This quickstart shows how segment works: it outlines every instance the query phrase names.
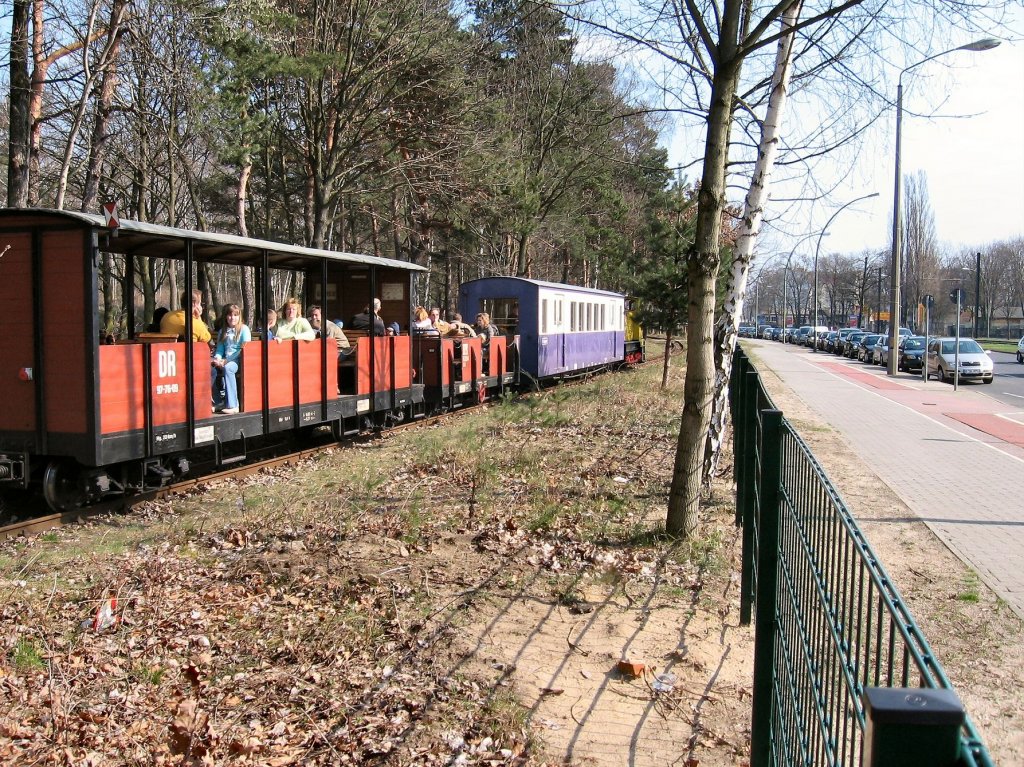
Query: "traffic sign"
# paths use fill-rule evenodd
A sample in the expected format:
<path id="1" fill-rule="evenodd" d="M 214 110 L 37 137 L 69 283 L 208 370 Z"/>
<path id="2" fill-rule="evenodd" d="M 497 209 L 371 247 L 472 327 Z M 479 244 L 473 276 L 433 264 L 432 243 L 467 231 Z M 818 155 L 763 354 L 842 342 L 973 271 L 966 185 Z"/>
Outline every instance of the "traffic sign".
<path id="1" fill-rule="evenodd" d="M 104 202 L 102 204 L 105 226 L 111 229 L 117 229 L 119 226 L 119 220 L 116 202 Z"/>
<path id="2" fill-rule="evenodd" d="M 934 297 L 930 294 L 925 294 L 922 298 L 922 302 L 924 306 L 928 309 L 932 309 L 934 305 Z"/>
<path id="3" fill-rule="evenodd" d="M 962 305 L 965 303 L 966 297 L 966 291 L 962 288 L 955 288 L 950 291 L 949 297 L 952 303 Z"/>

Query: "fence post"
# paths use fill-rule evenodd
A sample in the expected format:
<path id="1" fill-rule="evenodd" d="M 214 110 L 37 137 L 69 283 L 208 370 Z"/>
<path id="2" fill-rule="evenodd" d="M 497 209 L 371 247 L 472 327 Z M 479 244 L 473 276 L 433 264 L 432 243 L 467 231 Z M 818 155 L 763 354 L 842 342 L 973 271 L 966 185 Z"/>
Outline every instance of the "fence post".
<path id="1" fill-rule="evenodd" d="M 760 502 L 758 511 L 757 552 L 756 560 L 755 631 L 751 744 L 751 767 L 767 767 L 772 764 L 772 725 L 774 702 L 773 692 L 775 671 L 774 661 L 777 627 L 777 601 L 778 553 L 780 533 L 780 503 L 782 412 L 777 410 L 762 410 L 761 416 L 762 425 L 758 448 L 761 469 L 759 485 Z"/>
<path id="2" fill-rule="evenodd" d="M 742 522 L 742 505 L 740 501 L 747 479 L 741 459 L 748 432 L 745 426 L 747 420 L 744 407 L 745 403 L 746 378 L 745 374 L 749 367 L 749 361 L 738 345 L 734 355 L 733 365 L 730 376 L 730 402 L 733 424 L 734 470 L 734 477 L 736 485 L 736 501 L 735 524 L 739 526 Z"/>
<path id="3" fill-rule="evenodd" d="M 735 464 L 740 471 L 743 481 L 737 493 L 737 517 L 742 519 L 741 585 L 740 625 L 750 625 L 753 598 L 754 568 L 756 559 L 754 527 L 757 523 L 757 491 L 758 415 L 757 411 L 759 376 L 747 359 L 743 376 L 744 385 L 741 390 L 741 410 L 743 421 L 738 428 L 744 435 L 742 443 L 736 446 Z M 738 429 L 734 423 L 734 432 Z"/>
<path id="4" fill-rule="evenodd" d="M 948 689 L 896 688 L 866 688 L 862 695 L 865 708 L 866 724 L 864 734 L 863 767 L 951 767 L 958 764 L 961 739 L 960 734 L 966 715 L 962 704 L 955 692 Z"/>

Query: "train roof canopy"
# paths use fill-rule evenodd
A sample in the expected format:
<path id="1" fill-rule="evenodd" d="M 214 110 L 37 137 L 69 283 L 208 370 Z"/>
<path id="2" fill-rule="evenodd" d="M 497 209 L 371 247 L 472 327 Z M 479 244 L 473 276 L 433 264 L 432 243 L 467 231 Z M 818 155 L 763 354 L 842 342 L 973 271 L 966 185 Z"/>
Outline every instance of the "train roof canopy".
<path id="1" fill-rule="evenodd" d="M 542 281 L 523 277 L 505 276 L 493 276 L 465 282 L 463 285 L 481 284 L 490 282 L 494 284 L 500 284 L 507 281 L 534 286 L 540 289 L 575 292 L 611 297 L 623 298 L 623 294 L 609 291 L 567 284 Z"/>
<path id="2" fill-rule="evenodd" d="M 271 267 L 300 269 L 308 266 L 311 259 L 324 259 L 337 262 L 426 272 L 424 267 L 410 262 L 358 254 L 316 249 L 229 234 L 205 232 L 122 219 L 117 229 L 108 229 L 102 216 L 71 211 L 26 208 L 0 210 L 0 227 L 6 228 L 13 222 L 27 226 L 45 226 L 49 223 L 59 228 L 70 228 L 75 225 L 94 230 L 104 238 L 100 246 L 107 251 L 163 258 L 184 258 L 185 242 L 191 242 L 194 258 L 205 261 L 256 265 L 266 250 Z"/>

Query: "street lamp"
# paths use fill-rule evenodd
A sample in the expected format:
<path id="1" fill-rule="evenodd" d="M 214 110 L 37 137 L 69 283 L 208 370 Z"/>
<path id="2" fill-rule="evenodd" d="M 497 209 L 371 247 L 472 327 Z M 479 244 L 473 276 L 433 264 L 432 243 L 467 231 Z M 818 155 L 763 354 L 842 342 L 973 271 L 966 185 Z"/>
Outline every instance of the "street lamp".
<path id="1" fill-rule="evenodd" d="M 975 296 L 974 321 L 973 338 L 978 339 L 980 332 L 980 326 L 979 322 L 980 314 L 980 291 L 981 269 L 981 254 L 979 251 L 976 255 L 975 280 Z"/>
<path id="2" fill-rule="evenodd" d="M 898 342 L 900 299 L 900 279 L 902 250 L 901 231 L 901 148 L 903 91 L 902 78 L 906 72 L 934 59 L 958 51 L 967 51 L 978 52 L 993 49 L 1002 42 L 993 38 L 985 38 L 977 41 L 929 56 L 901 70 L 898 80 L 896 137 L 895 142 L 895 176 L 892 247 L 892 263 L 889 332 L 889 347 L 891 351 L 898 348 Z M 890 352 L 886 375 L 896 376 L 898 368 L 898 355 Z"/>
<path id="3" fill-rule="evenodd" d="M 782 301 L 782 336 L 784 344 L 788 341 L 786 331 L 786 311 L 787 289 L 787 275 L 791 260 L 797 249 L 804 241 L 815 235 L 812 231 L 800 238 L 795 244 L 789 253 L 784 267 L 783 278 Z"/>
<path id="4" fill-rule="evenodd" d="M 776 253 L 766 261 L 761 263 L 756 276 L 751 279 L 749 283 L 753 286 L 754 292 L 754 327 L 758 328 L 758 320 L 759 314 L 758 307 L 759 285 L 760 279 L 766 268 L 773 263 L 780 254 Z"/>
<path id="5" fill-rule="evenodd" d="M 818 261 L 821 242 L 824 237 L 828 234 L 827 229 L 841 212 L 848 207 L 860 201 L 878 196 L 879 192 L 874 192 L 854 199 L 846 203 L 834 212 L 821 231 L 818 238 L 815 251 L 813 273 L 813 304 L 814 320 L 812 323 L 814 343 L 813 341 L 812 351 L 817 352 L 817 324 L 818 302 Z"/>

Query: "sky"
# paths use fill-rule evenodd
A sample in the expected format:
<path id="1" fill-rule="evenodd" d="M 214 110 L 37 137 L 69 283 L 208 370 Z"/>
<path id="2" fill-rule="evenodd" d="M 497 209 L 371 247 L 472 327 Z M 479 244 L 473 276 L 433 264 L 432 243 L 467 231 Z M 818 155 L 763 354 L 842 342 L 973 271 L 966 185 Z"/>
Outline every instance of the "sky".
<path id="1" fill-rule="evenodd" d="M 904 109 L 902 151 L 903 176 L 922 170 L 926 175 L 939 243 L 950 254 L 966 249 L 983 249 L 987 243 L 1024 236 L 1024 11 L 1017 9 L 1008 31 L 998 35 L 1003 41 L 999 47 L 981 53 L 957 51 L 917 67 L 904 77 Z M 840 206 L 860 196 L 878 192 L 879 197 L 856 203 L 836 216 L 822 245 L 822 252 L 858 253 L 890 248 L 894 182 L 895 111 L 873 128 L 854 164 L 824 163 L 819 170 L 843 181 L 827 201 L 804 205 L 797 213 L 786 213 L 790 221 L 808 220 L 806 231 L 819 230 Z M 797 239 L 773 235 L 764 237 L 759 252 L 788 252 Z M 669 145 L 670 164 L 686 157 L 684 138 L 680 133 Z M 777 185 L 772 188 L 772 197 L 786 198 L 788 189 Z M 797 252 L 813 253 L 814 237 Z M 955 41 L 953 45 L 970 43 L 986 34 Z M 733 191 L 731 201 L 742 202 L 741 192 Z M 894 71 L 893 102 L 896 97 Z M 774 209 L 769 202 L 768 217 Z"/>

